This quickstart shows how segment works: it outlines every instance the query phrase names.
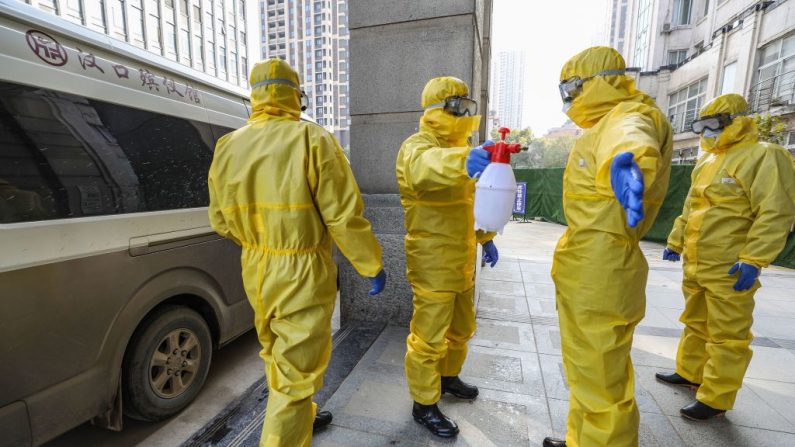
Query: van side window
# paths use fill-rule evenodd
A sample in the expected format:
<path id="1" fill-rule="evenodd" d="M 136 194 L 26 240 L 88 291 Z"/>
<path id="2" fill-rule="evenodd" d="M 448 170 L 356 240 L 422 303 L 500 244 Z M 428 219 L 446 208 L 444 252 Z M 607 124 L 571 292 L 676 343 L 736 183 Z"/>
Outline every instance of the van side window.
<path id="1" fill-rule="evenodd" d="M 214 146 L 218 136 L 209 124 L 40 88 L 0 81 L 0 223 L 6 223 L 175 209 L 207 206 L 209 201 L 206 180 Z"/>

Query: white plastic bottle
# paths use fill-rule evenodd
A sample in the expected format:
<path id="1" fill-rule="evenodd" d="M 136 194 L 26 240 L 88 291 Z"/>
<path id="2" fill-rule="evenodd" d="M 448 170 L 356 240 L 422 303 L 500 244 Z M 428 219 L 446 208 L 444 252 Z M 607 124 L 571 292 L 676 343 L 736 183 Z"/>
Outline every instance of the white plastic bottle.
<path id="1" fill-rule="evenodd" d="M 476 185 L 474 208 L 475 226 L 477 230 L 502 233 L 506 224 L 511 218 L 517 187 L 515 177 L 510 164 L 510 153 L 517 153 L 523 148 L 518 144 L 509 144 L 505 142 L 505 135 L 511 131 L 507 128 L 500 128 L 501 140 L 490 146 L 483 148 L 492 153 L 491 162 L 482 173 Z"/>

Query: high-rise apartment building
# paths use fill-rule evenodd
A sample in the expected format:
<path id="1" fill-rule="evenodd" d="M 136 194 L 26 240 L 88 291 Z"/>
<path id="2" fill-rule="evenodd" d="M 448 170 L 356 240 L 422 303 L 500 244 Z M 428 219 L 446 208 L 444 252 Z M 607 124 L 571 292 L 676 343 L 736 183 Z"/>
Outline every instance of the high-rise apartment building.
<path id="1" fill-rule="evenodd" d="M 261 40 L 261 54 L 262 58 L 277 57 L 287 60 L 300 74 L 303 87 L 310 100 L 307 111 L 318 123 L 334 133 L 343 147 L 349 145 L 348 49 L 349 35 L 347 24 L 347 0 L 260 0 Z"/>
<path id="2" fill-rule="evenodd" d="M 246 0 L 19 0 L 75 23 L 195 69 L 238 87 L 247 88 L 248 61 Z"/>
<path id="3" fill-rule="evenodd" d="M 525 78 L 526 54 L 522 51 L 500 51 L 492 61 L 492 79 L 490 89 L 491 109 L 494 113 L 490 114 L 490 125 L 508 127 L 512 129 L 522 128 L 523 93 Z"/>
<path id="4" fill-rule="evenodd" d="M 699 154 L 699 138 L 690 131 L 690 125 L 701 107 L 716 96 L 729 92 L 743 94 L 749 102 L 752 113 L 769 114 L 782 120 L 787 126 L 783 142 L 795 155 L 795 0 L 626 0 L 628 13 L 624 48 L 619 48 L 630 66 L 639 67 L 643 70 L 637 77 L 638 86 L 654 97 L 662 110 L 666 112 L 674 128 L 674 161 L 692 163 Z M 609 1 L 609 8 L 621 8 L 625 0 Z"/>
<path id="5" fill-rule="evenodd" d="M 606 35 L 605 44 L 616 49 L 626 57 L 625 48 L 627 33 L 627 22 L 629 11 L 629 0 L 606 0 L 608 6 L 607 10 L 606 31 Z"/>

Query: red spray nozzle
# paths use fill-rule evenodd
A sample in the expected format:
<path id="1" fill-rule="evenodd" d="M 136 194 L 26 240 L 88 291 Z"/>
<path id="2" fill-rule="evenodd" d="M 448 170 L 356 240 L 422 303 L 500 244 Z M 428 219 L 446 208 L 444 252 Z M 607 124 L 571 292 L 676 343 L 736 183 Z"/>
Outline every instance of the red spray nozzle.
<path id="1" fill-rule="evenodd" d="M 510 163 L 511 153 L 519 153 L 522 149 L 521 144 L 510 144 L 505 141 L 506 134 L 510 133 L 510 129 L 505 127 L 500 127 L 497 132 L 501 135 L 501 140 L 497 142 L 494 145 L 483 147 L 492 154 L 491 162 L 496 163 Z"/>

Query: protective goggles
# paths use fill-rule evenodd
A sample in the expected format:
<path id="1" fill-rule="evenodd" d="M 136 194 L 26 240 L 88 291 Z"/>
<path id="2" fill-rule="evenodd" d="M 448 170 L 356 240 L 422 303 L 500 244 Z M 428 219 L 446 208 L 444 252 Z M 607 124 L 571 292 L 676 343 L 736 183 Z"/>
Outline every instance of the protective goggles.
<path id="1" fill-rule="evenodd" d="M 279 84 L 280 85 L 286 85 L 295 90 L 299 92 L 300 96 L 301 107 L 301 111 L 305 111 L 308 107 L 308 97 L 303 89 L 302 89 L 292 81 L 285 79 L 271 79 L 269 80 L 264 80 L 256 83 L 251 86 L 252 90 L 263 86 Z"/>
<path id="2" fill-rule="evenodd" d="M 444 111 L 456 117 L 469 116 L 473 116 L 477 114 L 477 101 L 464 97 L 454 96 L 446 98 L 444 102 L 429 105 L 425 109 L 438 108 L 443 108 Z"/>
<path id="3" fill-rule="evenodd" d="M 582 88 L 585 82 L 598 76 L 619 75 L 625 74 L 627 70 L 621 69 L 615 70 L 606 70 L 589 77 L 581 78 L 576 76 L 560 82 L 559 87 L 561 98 L 564 103 L 571 102 L 582 93 Z"/>
<path id="4" fill-rule="evenodd" d="M 732 115 L 725 113 L 721 113 L 703 117 L 693 121 L 691 124 L 691 128 L 692 132 L 699 134 L 703 133 L 707 128 L 715 132 L 720 131 L 732 123 L 733 120 L 736 115 Z"/>

